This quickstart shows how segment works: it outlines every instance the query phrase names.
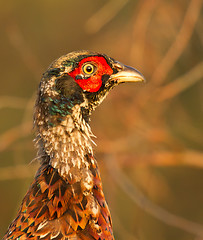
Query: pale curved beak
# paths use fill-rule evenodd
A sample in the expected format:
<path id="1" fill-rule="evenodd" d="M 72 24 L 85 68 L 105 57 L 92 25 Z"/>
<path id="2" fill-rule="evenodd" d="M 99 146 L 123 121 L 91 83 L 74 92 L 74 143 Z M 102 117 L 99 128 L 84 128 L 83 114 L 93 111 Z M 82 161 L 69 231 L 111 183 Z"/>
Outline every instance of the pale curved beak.
<path id="1" fill-rule="evenodd" d="M 137 70 L 129 66 L 123 65 L 122 63 L 118 62 L 116 62 L 114 66 L 115 67 L 119 70 L 118 71 L 116 74 L 112 74 L 109 79 L 110 81 L 114 81 L 118 83 L 131 82 L 145 82 L 145 79 L 143 75 Z"/>

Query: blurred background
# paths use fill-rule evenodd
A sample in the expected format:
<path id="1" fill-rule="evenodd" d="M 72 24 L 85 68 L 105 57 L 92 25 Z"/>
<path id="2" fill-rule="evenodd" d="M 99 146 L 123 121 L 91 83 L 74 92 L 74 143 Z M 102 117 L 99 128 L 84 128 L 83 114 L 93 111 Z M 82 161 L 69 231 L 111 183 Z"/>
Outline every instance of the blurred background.
<path id="1" fill-rule="evenodd" d="M 203 23 L 202 0 L 102 0 L 80 0 L 76 1 L 64 0 L 55 1 L 51 0 L 31 1 L 23 0 L 13 1 L 0 1 L 0 74 L 0 178 L 0 237 L 4 234 L 8 226 L 15 217 L 17 210 L 38 166 L 37 161 L 33 161 L 36 155 L 33 141 L 32 118 L 36 91 L 42 74 L 53 60 L 73 50 L 86 49 L 105 53 L 124 63 L 137 68 L 144 74 L 147 80 L 147 84 L 126 84 L 115 88 L 93 115 L 91 125 L 96 138 L 95 155 L 99 163 L 106 197 L 112 214 L 115 238 L 119 240 L 169 240 L 173 239 L 184 240 L 198 240 L 203 239 L 203 50 Z"/>

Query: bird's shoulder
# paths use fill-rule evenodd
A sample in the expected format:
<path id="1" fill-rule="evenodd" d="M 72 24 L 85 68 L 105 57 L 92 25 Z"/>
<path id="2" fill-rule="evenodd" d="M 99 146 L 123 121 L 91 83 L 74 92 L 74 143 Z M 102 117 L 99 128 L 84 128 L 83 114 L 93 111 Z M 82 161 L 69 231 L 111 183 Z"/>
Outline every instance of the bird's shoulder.
<path id="1" fill-rule="evenodd" d="M 108 207 L 105 200 L 102 188 L 100 176 L 96 166 L 91 169 L 94 176 L 94 186 L 91 193 L 84 193 L 79 182 L 73 182 L 63 179 L 58 172 L 58 171 L 49 165 L 47 165 L 40 168 L 34 180 L 24 198 L 16 218 L 10 226 L 3 240 L 10 239 L 17 239 L 21 240 L 26 239 L 65 239 L 69 240 L 90 239 L 113 239 L 111 218 Z"/>

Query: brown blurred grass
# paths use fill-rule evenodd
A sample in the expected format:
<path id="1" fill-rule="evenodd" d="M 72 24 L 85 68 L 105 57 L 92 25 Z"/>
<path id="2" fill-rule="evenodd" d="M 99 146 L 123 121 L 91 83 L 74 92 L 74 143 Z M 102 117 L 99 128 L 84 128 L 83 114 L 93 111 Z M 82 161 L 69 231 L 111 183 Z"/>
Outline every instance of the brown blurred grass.
<path id="1" fill-rule="evenodd" d="M 53 59 L 70 51 L 84 48 L 104 52 L 127 64 L 137 67 L 146 76 L 147 82 L 146 86 L 123 85 L 114 90 L 93 116 L 92 123 L 93 132 L 98 136 L 95 152 L 101 168 L 106 195 L 112 212 L 116 239 L 203 239 L 203 210 L 201 206 L 203 199 L 203 136 L 203 93 L 203 65 L 202 0 L 182 1 L 169 1 L 149 0 L 141 1 L 125 0 L 100 2 L 91 0 L 72 2 L 61 0 L 59 5 L 53 1 L 33 2 L 28 4 L 25 0 L 16 3 L 7 2 L 1 3 L 1 61 L 2 71 L 0 98 L 1 123 L 0 146 L 0 187 L 1 191 L 0 208 L 0 234 L 2 235 L 14 216 L 22 198 L 37 168 L 36 164 L 28 164 L 35 156 L 32 140 L 32 114 L 36 89 L 42 73 Z"/>

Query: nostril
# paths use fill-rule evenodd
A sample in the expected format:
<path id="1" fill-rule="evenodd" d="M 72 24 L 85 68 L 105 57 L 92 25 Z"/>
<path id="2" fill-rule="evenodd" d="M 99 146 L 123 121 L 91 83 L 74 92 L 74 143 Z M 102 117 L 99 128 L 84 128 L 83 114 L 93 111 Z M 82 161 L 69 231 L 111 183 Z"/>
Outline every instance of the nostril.
<path id="1" fill-rule="evenodd" d="M 123 64 L 117 61 L 114 63 L 114 65 L 117 69 L 118 71 L 123 70 L 124 66 Z"/>

